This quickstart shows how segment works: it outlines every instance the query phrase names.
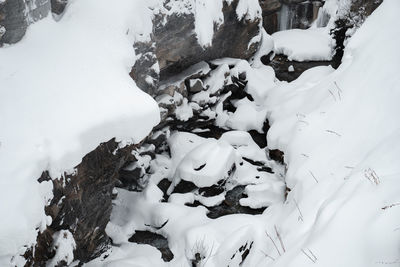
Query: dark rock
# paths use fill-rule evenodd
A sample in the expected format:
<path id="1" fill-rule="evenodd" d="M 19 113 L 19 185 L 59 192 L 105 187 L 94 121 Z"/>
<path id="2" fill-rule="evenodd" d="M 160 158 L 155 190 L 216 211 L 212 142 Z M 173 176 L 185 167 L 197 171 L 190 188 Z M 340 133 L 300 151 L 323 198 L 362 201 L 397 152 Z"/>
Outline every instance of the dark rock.
<path id="1" fill-rule="evenodd" d="M 188 81 L 188 85 L 186 86 L 188 89 L 190 93 L 197 93 L 203 91 L 205 89 L 203 84 L 202 80 L 198 79 L 192 79 Z"/>
<path id="2" fill-rule="evenodd" d="M 149 94 L 154 95 L 158 86 L 159 77 L 158 70 L 153 66 L 157 66 L 157 59 L 155 55 L 155 43 L 151 42 L 146 43 L 144 42 L 137 42 L 134 46 L 136 55 L 140 55 L 132 69 L 130 75 L 135 81 L 138 87 Z"/>
<path id="3" fill-rule="evenodd" d="M 50 4 L 50 0 L 7 0 L 0 4 L 0 32 L 6 31 L 0 35 L 0 46 L 5 43 L 11 44 L 20 41 L 25 34 L 27 28 L 30 23 L 41 19 L 47 16 L 51 8 Z"/>
<path id="4" fill-rule="evenodd" d="M 182 14 L 171 14 L 167 15 L 163 13 L 156 14 L 153 23 L 153 32 L 152 39 L 148 44 L 139 43 L 135 44 L 135 48 L 141 56 L 136 62 L 132 70 L 131 75 L 135 80 L 140 88 L 153 95 L 159 94 L 154 92 L 158 79 L 157 75 L 148 72 L 148 67 L 158 60 L 160 71 L 160 81 L 166 80 L 173 76 L 178 74 L 189 67 L 201 61 L 210 61 L 214 59 L 226 57 L 249 59 L 257 50 L 260 44 L 259 42 L 255 42 L 249 45 L 252 39 L 261 34 L 260 23 L 261 17 L 251 21 L 244 19 L 239 21 L 236 14 L 236 8 L 239 0 L 233 0 L 231 4 L 224 1 L 223 9 L 224 21 L 219 27 L 215 27 L 211 47 L 202 47 L 198 42 L 195 32 L 195 20 L 194 13 Z M 145 81 L 148 76 L 152 77 L 155 82 L 155 86 L 150 85 Z M 173 95 L 173 91 L 168 94 Z"/>
<path id="5" fill-rule="evenodd" d="M 281 151 L 277 149 L 273 150 L 269 150 L 269 155 L 271 159 L 276 161 L 282 164 L 284 164 L 284 153 Z"/>
<path id="6" fill-rule="evenodd" d="M 318 66 L 327 66 L 333 63 L 330 61 L 303 61 L 305 62 L 289 61 L 286 55 L 276 55 L 272 60 L 269 65 L 274 69 L 276 77 L 282 81 L 286 81 L 290 82 L 298 78 L 302 73 L 308 69 Z M 289 71 L 289 66 L 293 66 L 293 71 Z"/>
<path id="7" fill-rule="evenodd" d="M 244 192 L 245 186 L 237 186 L 226 193 L 225 201 L 219 205 L 214 207 L 210 207 L 207 216 L 212 219 L 215 219 L 219 217 L 227 215 L 240 213 L 247 214 L 261 214 L 266 208 L 254 209 L 248 207 L 244 207 L 240 205 L 239 200 L 245 196 Z"/>
<path id="8" fill-rule="evenodd" d="M 218 58 L 227 57 L 249 59 L 258 49 L 260 43 L 255 43 L 248 47 L 252 38 L 260 34 L 259 19 L 252 21 L 247 21 L 243 19 L 239 22 L 235 11 L 239 0 L 234 0 L 230 5 L 225 2 L 223 7 L 224 21 L 222 25 L 215 29 L 211 47 L 203 48 L 198 44 L 197 38 L 194 32 L 194 14 L 188 14 L 180 15 L 174 14 L 167 17 L 163 14 L 158 14 L 155 19 L 154 28 L 154 37 L 156 44 L 156 53 L 160 66 L 160 75 L 162 80 L 180 72 L 192 65 L 201 61 L 206 61 Z M 163 23 L 166 18 L 167 22 Z"/>
<path id="9" fill-rule="evenodd" d="M 188 193 L 193 191 L 197 189 L 197 187 L 194 183 L 183 180 L 181 180 L 175 187 L 172 193 Z"/>
<path id="10" fill-rule="evenodd" d="M 271 34 L 277 31 L 279 26 L 278 21 L 278 12 L 281 8 L 281 4 L 279 0 L 259 0 L 260 5 L 262 9 L 263 25 L 263 26 L 267 33 Z"/>
<path id="11" fill-rule="evenodd" d="M 113 190 L 114 185 L 118 178 L 120 169 L 128 162 L 135 160 L 131 153 L 135 146 L 131 145 L 118 150 L 118 143 L 113 139 L 105 143 L 100 144 L 96 149 L 85 156 L 72 174 L 64 174 L 64 176 L 58 179 L 53 179 L 53 192 L 54 196 L 49 206 L 45 208 L 47 215 L 51 216 L 53 220 L 51 225 L 42 233 L 38 235 L 35 248 L 30 250 L 25 256 L 30 263 L 26 266 L 45 266 L 45 263 L 54 256 L 54 252 L 50 250 L 52 239 L 51 235 L 55 232 L 61 230 L 69 230 L 72 234 L 76 243 L 76 248 L 74 252 L 74 258 L 82 262 L 86 262 L 100 255 L 107 248 L 110 243 L 109 238 L 105 232 L 105 227 L 109 221 L 112 207 Z M 44 172 L 38 181 L 43 181 L 51 179 L 48 172 Z"/>
<path id="12" fill-rule="evenodd" d="M 369 1 L 363 0 L 352 0 L 349 10 L 343 14 L 335 20 L 335 25 L 331 32 L 332 37 L 335 41 L 334 53 L 332 61 L 332 66 L 337 69 L 341 63 L 344 52 L 345 44 L 344 46 L 346 40 L 349 36 L 346 35 L 347 31 L 352 28 L 356 28 L 360 27 L 365 20 L 382 2 L 382 0 Z"/>
<path id="13" fill-rule="evenodd" d="M 68 0 L 51 0 L 51 11 L 55 14 L 59 15 L 63 13 L 68 2 Z"/>
<path id="14" fill-rule="evenodd" d="M 166 262 L 167 262 L 171 261 L 174 257 L 174 256 L 168 245 L 168 241 L 167 238 L 166 238 L 161 235 L 151 232 L 147 231 L 136 231 L 134 235 L 127 241 L 139 244 L 147 244 L 157 248 L 161 253 L 162 255 L 162 259 Z"/>

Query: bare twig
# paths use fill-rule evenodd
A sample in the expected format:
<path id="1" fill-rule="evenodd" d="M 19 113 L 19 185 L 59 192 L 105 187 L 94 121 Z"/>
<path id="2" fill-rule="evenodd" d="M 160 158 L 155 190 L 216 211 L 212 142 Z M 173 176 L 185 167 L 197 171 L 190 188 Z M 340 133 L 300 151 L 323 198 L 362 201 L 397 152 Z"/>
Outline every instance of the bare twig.
<path id="1" fill-rule="evenodd" d="M 309 255 L 302 249 L 301 250 L 305 256 L 306 255 L 313 263 L 316 263 L 316 260 Z"/>
<path id="2" fill-rule="evenodd" d="M 273 244 L 275 248 L 279 255 L 280 257 L 281 255 L 281 254 L 275 242 L 272 238 L 268 233 L 267 231 L 265 232 L 266 234 L 269 238 Z"/>
<path id="3" fill-rule="evenodd" d="M 370 168 L 364 171 L 364 176 L 372 183 L 376 185 L 379 185 L 380 183 L 380 179 L 379 177 L 373 169 Z"/>
<path id="4" fill-rule="evenodd" d="M 320 183 L 319 182 L 315 176 L 310 170 L 309 172 L 316 182 L 316 183 Z"/>
<path id="5" fill-rule="evenodd" d="M 307 249 L 312 256 L 315 260 L 316 261 L 317 261 L 317 257 L 315 255 L 311 250 L 307 248 Z"/>
<path id="6" fill-rule="evenodd" d="M 274 227 L 276 234 L 277 237 L 280 242 L 282 250 L 283 250 L 283 254 L 284 253 L 286 252 L 281 236 L 279 233 L 279 232 L 275 224 Z"/>
<path id="7" fill-rule="evenodd" d="M 294 199 L 293 199 L 296 206 L 298 210 L 300 215 L 299 218 L 300 219 L 302 220 L 300 221 L 304 221 L 303 218 L 302 212 L 301 211 L 296 200 Z"/>
<path id="8" fill-rule="evenodd" d="M 329 92 L 333 98 L 335 102 L 337 101 L 336 98 L 330 89 L 328 89 Z"/>
<path id="9" fill-rule="evenodd" d="M 382 210 L 385 210 L 396 206 L 400 206 L 400 203 L 396 203 L 389 205 L 382 208 Z"/>
<path id="10" fill-rule="evenodd" d="M 334 83 L 338 90 L 338 94 L 340 101 L 341 99 L 341 95 L 342 91 L 338 85 L 336 81 L 334 81 Z"/>
<path id="11" fill-rule="evenodd" d="M 342 137 L 340 136 L 342 135 L 332 130 L 326 130 L 326 132 L 334 134 L 338 136 L 338 137 Z"/>
<path id="12" fill-rule="evenodd" d="M 275 260 L 276 259 L 266 253 L 264 251 L 260 250 L 266 257 L 272 259 L 274 262 Z"/>

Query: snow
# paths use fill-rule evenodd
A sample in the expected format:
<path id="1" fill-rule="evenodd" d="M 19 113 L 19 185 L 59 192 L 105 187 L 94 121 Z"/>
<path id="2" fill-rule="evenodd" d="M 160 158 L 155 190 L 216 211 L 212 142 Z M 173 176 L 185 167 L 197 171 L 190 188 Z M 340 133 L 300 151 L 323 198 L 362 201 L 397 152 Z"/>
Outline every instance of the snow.
<path id="1" fill-rule="evenodd" d="M 218 182 L 227 178 L 229 170 L 231 169 L 236 159 L 234 149 L 227 143 L 222 140 L 218 141 L 210 140 L 200 145 L 188 153 L 180 163 L 177 168 L 177 177 L 186 181 L 193 182 L 198 188 L 212 186 Z"/>
<path id="2" fill-rule="evenodd" d="M 168 9 L 162 9 L 163 13 L 168 15 L 173 14 L 194 14 L 195 22 L 195 28 L 194 30 L 199 44 L 204 48 L 211 46 L 213 40 L 214 32 L 218 27 L 222 25 L 224 21 L 223 6 L 225 2 L 229 5 L 232 4 L 232 0 L 173 0 L 167 3 Z M 239 0 L 236 10 L 236 14 L 239 20 L 245 19 L 246 20 L 253 21 L 261 18 L 261 9 L 257 0 Z"/>
<path id="3" fill-rule="evenodd" d="M 394 207 L 382 209 L 390 204 L 397 203 L 399 194 L 398 179 L 399 135 L 400 125 L 396 114 L 400 112 L 397 100 L 400 96 L 400 87 L 398 49 L 400 42 L 398 27 L 381 25 L 395 25 L 400 4 L 397 0 L 385 0 L 349 41 L 342 64 L 336 72 L 328 67 L 319 67 L 306 72 L 291 86 L 287 85 L 275 88 L 270 93 L 266 103 L 270 107 L 271 127 L 268 137 L 269 147 L 283 149 L 288 167 L 286 182 L 291 190 L 286 205 L 269 207 L 267 220 L 272 224 L 279 225 L 286 248 L 286 252 L 270 266 L 310 266 L 314 264 L 302 251 L 316 255 L 316 265 L 325 267 L 334 266 L 375 266 L 385 264 L 399 265 L 399 238 L 398 223 L 400 219 L 400 211 Z M 273 247 L 265 253 L 273 253 Z"/>
<path id="4" fill-rule="evenodd" d="M 46 266 L 51 267 L 58 266 L 59 263 L 64 262 L 68 265 L 72 263 L 74 256 L 73 252 L 76 247 L 76 245 L 75 241 L 71 232 L 67 230 L 62 230 L 58 232 L 56 232 L 53 236 L 53 241 L 52 248 L 57 251 L 56 252 L 54 258 L 52 258 Z"/>
<path id="5" fill-rule="evenodd" d="M 147 22 L 151 22 L 151 12 L 146 7 L 151 4 L 140 1 L 122 1 L 117 5 L 110 5 L 109 1 L 90 0 L 88 1 L 70 1 L 67 11 L 61 21 L 55 22 L 50 16 L 31 26 L 23 40 L 16 45 L 0 48 L 0 122 L 2 129 L 0 136 L 0 185 L 2 189 L 0 195 L 0 212 L 3 216 L 0 232 L 0 265 L 7 266 L 11 256 L 21 252 L 20 248 L 35 241 L 38 227 L 43 230 L 47 220 L 43 208 L 47 201 L 46 196 L 51 189 L 51 183 L 40 184 L 36 181 L 40 176 L 42 171 L 49 170 L 53 178 L 59 177 L 65 171 L 71 172 L 85 154 L 96 148 L 99 144 L 115 137 L 126 142 L 136 143 L 146 136 L 159 120 L 159 111 L 155 101 L 136 87 L 128 74 L 135 58 L 132 43 L 137 38 L 136 31 L 144 37 Z M 146 29 L 151 31 L 151 25 Z"/>
<path id="6" fill-rule="evenodd" d="M 332 39 L 329 33 L 329 27 L 323 28 L 312 28 L 304 30 L 300 29 L 294 29 L 276 32 L 272 36 L 275 46 L 274 50 L 276 54 L 282 54 L 287 56 L 289 60 L 298 61 L 317 61 L 330 60 L 332 57 L 331 45 Z"/>
<path id="7" fill-rule="evenodd" d="M 135 230 L 152 229 L 145 225 L 159 225 L 168 220 L 167 224 L 157 232 L 167 237 L 171 249 L 175 256 L 169 266 L 191 266 L 191 262 L 199 252 L 201 266 L 238 266 L 242 260 L 238 252 L 240 247 L 251 248 L 249 254 L 241 266 L 272 266 L 276 267 L 303 266 L 360 266 L 365 267 L 385 265 L 397 266 L 399 262 L 400 212 L 397 205 L 400 194 L 398 184 L 400 169 L 397 163 L 400 153 L 400 125 L 397 116 L 400 112 L 398 102 L 400 91 L 398 48 L 400 44 L 400 31 L 395 25 L 400 4 L 397 0 L 385 0 L 382 5 L 351 38 L 346 49 L 342 65 L 336 70 L 328 66 L 316 67 L 305 72 L 296 80 L 290 83 L 277 81 L 267 68 L 255 65 L 251 66 L 238 60 L 229 73 L 241 73 L 245 68 L 248 82 L 245 90 L 254 98 L 253 103 L 243 99 L 244 104 L 261 108 L 257 112 L 268 117 L 271 127 L 267 137 L 269 149 L 279 149 L 285 152 L 286 173 L 285 180 L 280 179 L 284 172 L 275 166 L 276 174 L 266 173 L 262 175 L 248 161 L 238 162 L 237 169 L 227 182 L 227 186 L 246 185 L 247 198 L 242 198 L 239 203 L 255 208 L 269 206 L 261 215 L 234 214 L 211 220 L 207 217 L 205 207 L 188 207 L 181 204 L 194 202 L 198 196 L 197 192 L 170 195 L 169 202 L 161 202 L 161 192 L 152 182 L 144 193 L 128 192 L 120 189 L 109 230 L 113 240 L 126 240 Z M 175 169 L 189 155 L 187 162 L 196 166 L 209 159 L 194 150 L 209 151 L 208 146 L 215 148 L 222 141 L 232 146 L 238 156 L 269 163 L 267 151 L 257 147 L 245 131 L 228 131 L 218 140 L 202 138 L 190 133 L 173 133 L 169 139 L 172 165 L 168 178 L 174 179 Z M 286 201 L 284 197 L 286 185 L 289 189 Z M 125 260 L 133 260 L 136 256 L 126 256 Z M 119 253 L 111 252 L 112 260 Z M 318 49 L 310 49 L 312 53 L 319 53 Z M 228 64 L 223 59 L 220 64 Z"/>

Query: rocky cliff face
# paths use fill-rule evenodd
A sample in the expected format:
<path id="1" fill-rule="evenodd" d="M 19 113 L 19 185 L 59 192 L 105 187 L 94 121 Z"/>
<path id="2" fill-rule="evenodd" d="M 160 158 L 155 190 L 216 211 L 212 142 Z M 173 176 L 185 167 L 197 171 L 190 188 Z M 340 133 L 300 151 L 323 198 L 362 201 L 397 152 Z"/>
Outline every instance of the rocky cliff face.
<path id="1" fill-rule="evenodd" d="M 114 139 L 107 142 L 99 145 L 96 149 L 85 156 L 72 174 L 67 174 L 57 179 L 52 179 L 47 172 L 44 171 L 38 182 L 49 180 L 53 182 L 53 192 L 54 196 L 49 206 L 46 207 L 46 214 L 52 217 L 52 222 L 43 233 L 38 234 L 36 246 L 27 251 L 24 256 L 27 260 L 26 266 L 43 266 L 56 255 L 57 251 L 53 244 L 55 234 L 63 230 L 69 231 L 72 235 L 75 242 L 74 259 L 85 262 L 101 254 L 111 242 L 105 232 L 105 228 L 109 220 L 112 208 L 113 190 L 116 182 L 119 177 L 119 170 L 123 168 L 126 163 L 136 160 L 131 153 L 135 146 L 131 145 L 121 149 L 118 148 L 118 144 Z M 60 263 L 61 267 L 66 263 Z"/>
<path id="2" fill-rule="evenodd" d="M 131 75 L 143 90 L 153 95 L 157 95 L 156 89 L 159 79 L 164 80 L 172 75 L 178 74 L 185 69 L 199 62 L 225 57 L 248 59 L 258 50 L 261 30 L 261 16 L 251 20 L 245 18 L 239 19 L 236 12 L 239 0 L 235 0 L 230 3 L 223 1 L 223 22 L 220 26 L 214 25 L 214 33 L 212 41 L 212 46 L 206 47 L 202 47 L 198 42 L 195 31 L 195 16 L 193 12 L 187 12 L 183 14 L 168 14 L 161 12 L 156 14 L 153 24 L 153 34 L 151 42 L 147 43 L 137 43 L 135 46 L 136 52 L 141 55 L 132 70 Z M 157 66 L 157 72 L 149 66 Z"/>
<path id="3" fill-rule="evenodd" d="M 316 19 L 318 15 L 319 8 L 323 5 L 323 0 L 302 1 L 304 0 L 259 0 L 262 9 L 263 23 L 263 27 L 266 29 L 267 33 L 271 34 L 277 31 L 291 29 L 296 28 L 305 29 L 309 27 Z"/>
<path id="4" fill-rule="evenodd" d="M 22 39 L 27 29 L 28 25 L 48 15 L 50 11 L 51 7 L 49 0 L 4 0 L 0 2 L 0 46 L 5 43 L 15 43 Z"/>

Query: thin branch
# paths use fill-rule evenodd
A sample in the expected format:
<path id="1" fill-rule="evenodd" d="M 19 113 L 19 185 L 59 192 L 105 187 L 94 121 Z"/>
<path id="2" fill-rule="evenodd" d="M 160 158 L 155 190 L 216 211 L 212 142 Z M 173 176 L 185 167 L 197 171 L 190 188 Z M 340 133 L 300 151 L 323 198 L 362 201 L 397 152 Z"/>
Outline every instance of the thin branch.
<path id="1" fill-rule="evenodd" d="M 302 249 L 301 250 L 305 256 L 306 255 L 313 263 L 316 263 L 315 259 L 314 259 L 309 255 Z"/>
<path id="2" fill-rule="evenodd" d="M 336 81 L 334 81 L 334 83 L 338 90 L 338 94 L 340 101 L 341 99 L 341 95 L 342 91 L 338 85 Z"/>
<path id="3" fill-rule="evenodd" d="M 283 250 L 283 254 L 284 253 L 286 252 L 281 236 L 279 233 L 277 228 L 275 224 L 274 226 L 276 234 L 277 237 L 280 242 L 282 250 Z"/>
<path id="4" fill-rule="evenodd" d="M 320 183 L 319 182 L 315 176 L 310 170 L 309 172 L 316 182 L 316 183 Z"/>
<path id="5" fill-rule="evenodd" d="M 382 208 L 382 210 L 385 210 L 396 206 L 400 206 L 400 203 L 396 203 L 389 205 Z"/>
<path id="6" fill-rule="evenodd" d="M 281 254 L 276 244 L 272 238 L 268 233 L 267 231 L 265 232 L 266 234 L 272 242 L 275 248 L 279 255 L 280 257 L 281 255 Z"/>
<path id="7" fill-rule="evenodd" d="M 303 218 L 302 212 L 301 211 L 296 200 L 294 199 L 293 199 L 296 206 L 298 210 L 300 215 L 299 218 L 303 221 L 304 221 Z"/>
<path id="8" fill-rule="evenodd" d="M 317 257 L 315 255 L 311 250 L 307 248 L 307 249 L 311 255 L 312 255 L 315 260 L 316 261 L 317 261 Z"/>
<path id="9" fill-rule="evenodd" d="M 337 101 L 336 98 L 330 89 L 328 89 L 329 92 L 333 98 L 335 102 Z"/>
<path id="10" fill-rule="evenodd" d="M 342 135 L 334 131 L 330 130 L 326 130 L 326 132 L 334 134 L 338 136 L 338 137 L 342 137 L 340 136 Z"/>
<path id="11" fill-rule="evenodd" d="M 276 259 L 266 253 L 264 251 L 260 250 L 265 256 L 273 260 L 274 262 L 275 260 Z"/>

